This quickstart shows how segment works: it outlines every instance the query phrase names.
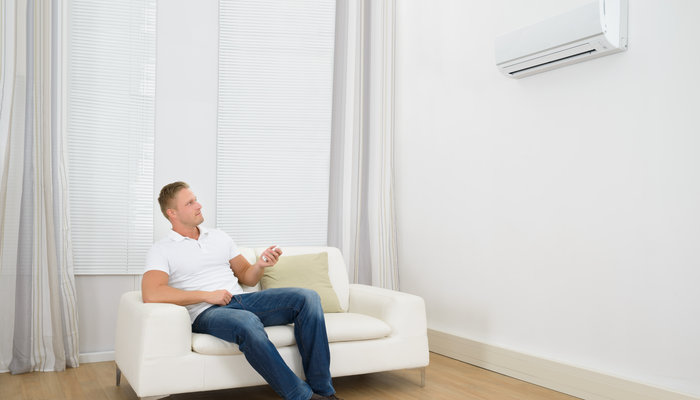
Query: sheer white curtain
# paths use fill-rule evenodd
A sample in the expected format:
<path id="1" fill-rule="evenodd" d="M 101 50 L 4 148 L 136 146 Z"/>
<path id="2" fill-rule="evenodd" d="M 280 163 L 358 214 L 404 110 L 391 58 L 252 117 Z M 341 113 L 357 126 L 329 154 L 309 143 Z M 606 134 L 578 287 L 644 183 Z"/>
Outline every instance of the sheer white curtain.
<path id="1" fill-rule="evenodd" d="M 395 0 L 338 0 L 336 8 L 336 33 L 333 112 L 331 147 L 331 176 L 328 243 L 341 249 L 349 266 L 350 281 L 394 289 L 399 289 L 394 191 L 394 58 Z"/>
<path id="2" fill-rule="evenodd" d="M 67 209 L 65 154 L 60 119 L 60 39 L 59 41 L 61 1 L 4 0 L 0 4 L 0 38 L 2 63 L 0 73 L 0 366 L 0 372 L 58 371 L 78 365 L 78 330 L 75 289 Z"/>

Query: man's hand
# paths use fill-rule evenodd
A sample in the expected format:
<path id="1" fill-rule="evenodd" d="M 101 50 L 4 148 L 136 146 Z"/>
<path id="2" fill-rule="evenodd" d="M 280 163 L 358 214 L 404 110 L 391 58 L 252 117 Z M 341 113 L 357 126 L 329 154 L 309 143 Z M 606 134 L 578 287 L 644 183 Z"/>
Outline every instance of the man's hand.
<path id="1" fill-rule="evenodd" d="M 214 305 L 225 306 L 232 300 L 232 295 L 229 291 L 221 289 L 223 290 L 219 290 L 208 292 L 205 298 L 205 302 Z"/>
<path id="2" fill-rule="evenodd" d="M 278 246 L 273 245 L 264 250 L 261 254 L 259 259 L 257 263 L 262 267 L 269 267 L 274 266 L 278 262 L 279 258 L 282 254 L 282 250 L 277 247 Z"/>

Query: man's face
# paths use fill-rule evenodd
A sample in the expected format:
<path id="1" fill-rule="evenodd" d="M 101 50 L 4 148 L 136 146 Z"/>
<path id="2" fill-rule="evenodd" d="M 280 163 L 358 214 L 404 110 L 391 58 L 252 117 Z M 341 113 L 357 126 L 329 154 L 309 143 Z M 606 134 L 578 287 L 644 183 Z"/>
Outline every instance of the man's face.
<path id="1" fill-rule="evenodd" d="M 202 207 L 194 194 L 188 187 L 179 191 L 176 195 L 174 200 L 175 204 L 174 208 L 170 209 L 173 211 L 172 217 L 178 221 L 183 225 L 188 226 L 197 226 L 202 223 L 204 219 L 201 210 Z"/>

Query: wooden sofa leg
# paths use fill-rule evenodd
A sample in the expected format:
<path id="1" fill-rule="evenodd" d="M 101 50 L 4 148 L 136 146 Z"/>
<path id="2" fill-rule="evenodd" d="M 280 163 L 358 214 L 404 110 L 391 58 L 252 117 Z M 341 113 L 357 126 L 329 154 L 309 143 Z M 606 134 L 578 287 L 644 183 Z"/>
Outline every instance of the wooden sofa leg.
<path id="1" fill-rule="evenodd" d="M 116 370 L 116 386 L 120 386 L 121 375 L 121 371 L 117 365 Z"/>

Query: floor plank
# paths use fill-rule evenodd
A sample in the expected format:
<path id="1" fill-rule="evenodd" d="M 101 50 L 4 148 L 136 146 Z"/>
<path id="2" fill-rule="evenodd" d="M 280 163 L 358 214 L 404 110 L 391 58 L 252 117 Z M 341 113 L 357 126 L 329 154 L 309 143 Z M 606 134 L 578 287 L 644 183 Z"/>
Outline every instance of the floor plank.
<path id="1" fill-rule="evenodd" d="M 346 400 L 374 400 L 378 399 L 395 400 L 571 400 L 576 398 L 486 370 L 439 355 L 431 353 L 429 366 L 426 370 L 426 387 L 420 387 L 420 370 L 404 370 L 335 378 L 334 385 L 339 395 Z M 120 386 L 115 386 L 115 364 L 110 362 L 84 364 L 77 368 L 59 372 L 37 372 L 20 375 L 0 374 L 0 400 L 134 400 L 139 399 L 124 377 Z M 167 400 L 216 400 L 231 399 L 254 400 L 275 400 L 280 398 L 267 386 L 171 395 Z"/>

